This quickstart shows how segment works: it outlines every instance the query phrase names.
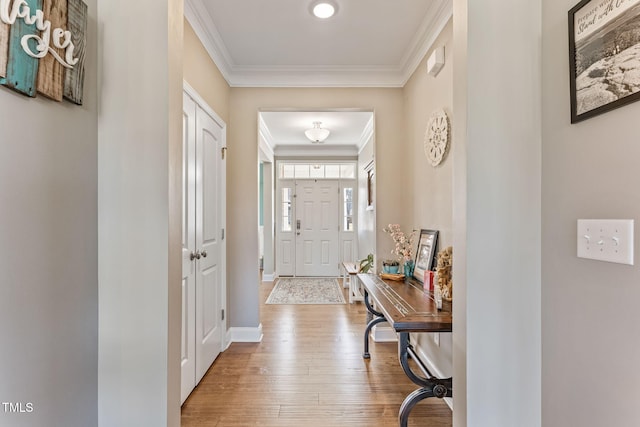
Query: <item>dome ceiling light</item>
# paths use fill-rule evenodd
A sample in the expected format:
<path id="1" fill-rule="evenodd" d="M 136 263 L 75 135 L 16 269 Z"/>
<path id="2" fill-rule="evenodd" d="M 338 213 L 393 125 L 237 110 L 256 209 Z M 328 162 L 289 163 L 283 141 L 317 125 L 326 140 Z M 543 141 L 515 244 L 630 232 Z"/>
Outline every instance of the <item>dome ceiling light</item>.
<path id="1" fill-rule="evenodd" d="M 329 136 L 330 132 L 328 129 L 321 128 L 321 122 L 316 120 L 313 124 L 313 128 L 305 130 L 306 137 L 314 143 L 322 143 Z"/>
<path id="2" fill-rule="evenodd" d="M 312 12 L 315 17 L 322 19 L 327 19 L 333 16 L 336 11 L 336 7 L 333 3 L 329 2 L 322 1 L 312 5 Z"/>

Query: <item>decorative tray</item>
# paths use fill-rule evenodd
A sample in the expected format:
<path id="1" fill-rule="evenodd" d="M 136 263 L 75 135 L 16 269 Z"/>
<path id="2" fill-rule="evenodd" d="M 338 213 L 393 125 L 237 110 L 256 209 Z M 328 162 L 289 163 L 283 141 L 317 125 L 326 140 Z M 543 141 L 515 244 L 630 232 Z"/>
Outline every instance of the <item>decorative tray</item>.
<path id="1" fill-rule="evenodd" d="M 383 279 L 398 281 L 404 280 L 404 274 L 399 274 L 401 273 L 396 274 L 388 273 L 381 273 L 380 276 Z"/>

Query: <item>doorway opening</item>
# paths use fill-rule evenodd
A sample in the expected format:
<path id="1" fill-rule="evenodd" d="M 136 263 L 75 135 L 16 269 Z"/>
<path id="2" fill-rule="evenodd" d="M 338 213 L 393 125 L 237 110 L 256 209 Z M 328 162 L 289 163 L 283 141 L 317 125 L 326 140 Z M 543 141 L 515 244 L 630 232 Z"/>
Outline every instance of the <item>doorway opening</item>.
<path id="1" fill-rule="evenodd" d="M 375 139 L 374 112 L 357 109 L 346 109 L 315 111 L 288 110 L 260 111 L 258 115 L 259 131 L 259 223 L 260 261 L 263 281 L 271 281 L 280 276 L 335 277 L 339 275 L 339 264 L 344 261 L 355 261 L 375 252 L 375 216 L 374 199 Z M 317 121 L 331 133 L 321 144 L 312 140 L 304 131 L 317 126 Z"/>

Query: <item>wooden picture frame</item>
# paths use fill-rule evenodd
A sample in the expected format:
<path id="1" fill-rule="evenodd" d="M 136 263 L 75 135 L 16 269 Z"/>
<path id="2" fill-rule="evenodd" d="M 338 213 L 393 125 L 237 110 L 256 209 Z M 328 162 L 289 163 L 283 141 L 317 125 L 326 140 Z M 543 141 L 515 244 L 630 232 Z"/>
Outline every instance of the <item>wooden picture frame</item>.
<path id="1" fill-rule="evenodd" d="M 419 237 L 414 269 L 413 278 L 421 283 L 424 283 L 424 272 L 433 269 L 437 246 L 438 236 L 439 232 L 436 230 L 421 229 Z"/>
<path id="2" fill-rule="evenodd" d="M 568 12 L 569 35 L 570 88 L 571 110 L 571 123 L 576 123 L 636 101 L 640 99 L 640 0 L 613 1 L 609 0 L 582 0 Z"/>
<path id="3" fill-rule="evenodd" d="M 375 184 L 374 161 L 370 161 L 364 169 L 364 170 L 367 175 L 367 193 L 366 210 L 370 211 L 374 210 L 374 202 Z"/>

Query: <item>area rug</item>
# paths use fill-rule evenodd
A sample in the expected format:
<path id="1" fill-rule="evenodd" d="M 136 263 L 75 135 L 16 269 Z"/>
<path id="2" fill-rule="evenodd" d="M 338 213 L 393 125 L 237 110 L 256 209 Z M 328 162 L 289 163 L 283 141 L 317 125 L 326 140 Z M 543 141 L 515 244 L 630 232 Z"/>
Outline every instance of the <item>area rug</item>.
<path id="1" fill-rule="evenodd" d="M 346 302 L 341 288 L 336 278 L 299 278 L 279 278 L 274 287 L 265 304 L 345 304 Z"/>

